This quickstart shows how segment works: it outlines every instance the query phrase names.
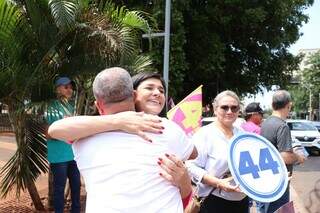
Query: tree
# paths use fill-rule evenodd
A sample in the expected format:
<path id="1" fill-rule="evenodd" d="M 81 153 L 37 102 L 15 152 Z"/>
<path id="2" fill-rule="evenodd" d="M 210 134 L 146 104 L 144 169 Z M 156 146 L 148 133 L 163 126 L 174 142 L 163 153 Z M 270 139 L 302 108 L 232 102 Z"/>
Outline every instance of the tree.
<path id="1" fill-rule="evenodd" d="M 172 1 L 171 18 L 170 48 L 169 73 L 169 96 L 177 98 L 184 98 L 180 95 L 186 92 L 182 86 L 185 78 L 186 72 L 188 68 L 188 63 L 186 60 L 186 54 L 184 48 L 186 44 L 186 26 L 184 18 L 184 12 L 189 5 L 184 1 L 178 0 L 176 1 Z M 160 38 L 158 39 L 154 39 L 153 44 L 154 48 L 150 51 L 155 61 L 155 66 L 158 71 L 162 73 L 163 67 L 163 56 L 164 38 Z M 155 1 L 153 8 L 153 13 L 156 20 L 160 29 L 165 29 L 165 1 Z M 191 91 L 196 88 L 189 88 Z"/>
<path id="2" fill-rule="evenodd" d="M 225 89 L 231 89 L 235 91 L 239 94 L 257 92 L 261 86 L 269 88 L 272 85 L 286 85 L 289 81 L 292 70 L 297 67 L 298 61 L 293 55 L 288 52 L 287 48 L 299 38 L 299 27 L 309 19 L 303 13 L 302 9 L 311 5 L 314 1 L 297 1 L 293 2 L 288 0 L 282 1 L 278 0 L 274 1 L 238 1 L 234 0 L 226 1 L 202 1 L 192 0 L 190 7 L 190 12 L 184 15 L 188 24 L 187 33 L 188 31 L 186 50 L 187 60 L 190 64 L 185 82 L 184 87 L 194 87 L 202 82 L 205 86 L 207 95 L 213 97 L 218 92 Z"/>
<path id="3" fill-rule="evenodd" d="M 308 21 L 308 17 L 303 13 L 304 9 L 312 5 L 313 0 L 303 0 L 299 1 L 283 0 L 264 1 L 242 0 L 191 0 L 183 1 L 177 0 L 172 2 L 172 15 L 170 61 L 170 94 L 174 94 L 176 99 L 180 99 L 185 96 L 200 84 L 204 84 L 204 98 L 206 103 L 220 91 L 227 89 L 232 89 L 240 95 L 248 93 L 255 93 L 262 87 L 269 88 L 273 85 L 286 86 L 289 82 L 292 71 L 296 69 L 300 59 L 287 52 L 289 46 L 299 39 L 299 26 Z M 164 6 L 164 1 L 150 0 L 143 1 L 129 0 L 119 0 L 118 3 L 128 4 L 132 7 L 139 7 L 151 13 L 157 19 L 161 32 L 164 28 Z M 158 70 L 162 71 L 163 40 L 156 38 L 152 48 L 156 50 L 154 56 Z"/>
<path id="4" fill-rule="evenodd" d="M 179 98 L 177 97 L 182 97 L 181 95 L 184 91 L 182 86 L 188 66 L 184 47 L 186 44 L 186 37 L 184 13 L 189 4 L 189 1 L 179 0 L 171 1 L 172 4 L 171 9 L 171 27 L 170 42 L 169 81 L 169 96 Z M 130 8 L 137 8 L 146 12 L 147 13 L 152 15 L 151 21 L 156 21 L 155 25 L 152 29 L 156 32 L 160 31 L 160 32 L 164 31 L 165 17 L 165 1 L 153 0 L 146 0 L 142 1 L 132 0 L 117 0 L 115 4 L 121 5 L 125 5 Z M 164 37 L 158 37 L 142 41 L 143 51 L 149 53 L 154 61 L 154 66 L 149 70 L 163 74 L 163 59 Z"/>
<path id="5" fill-rule="evenodd" d="M 47 171 L 46 154 L 43 150 L 45 138 L 42 126 L 35 121 L 32 125 L 28 125 L 29 120 L 41 110 L 41 105 L 36 105 L 37 101 L 43 103 L 53 96 L 52 82 L 55 76 L 61 74 L 68 75 L 78 81 L 78 111 L 85 111 L 84 96 L 90 100 L 90 93 L 89 89 L 93 76 L 103 68 L 116 65 L 125 66 L 133 72 L 137 72 L 146 69 L 151 63 L 148 57 L 139 55 L 138 36 L 140 31 L 146 31 L 149 27 L 147 22 L 139 11 L 130 11 L 123 7 L 117 7 L 108 1 L 81 1 L 43 0 L 39 1 L 31 0 L 18 1 L 0 0 L 0 81 L 3 87 L 0 93 L 1 102 L 7 104 L 9 108 L 9 114 L 16 138 L 17 146 L 17 152 L 2 169 L 0 175 L 3 177 L 0 188 L 2 196 L 6 196 L 15 186 L 17 197 L 21 190 L 28 189 L 37 210 L 44 210 L 34 183 L 40 173 Z"/>
<path id="6" fill-rule="evenodd" d="M 311 110 L 314 115 L 313 111 L 318 111 L 317 117 L 319 115 L 319 110 L 320 88 L 319 84 L 320 80 L 319 76 L 320 74 L 320 51 L 310 55 L 306 61 L 305 68 L 299 71 L 298 76 L 299 84 L 290 87 L 290 92 L 292 93 L 294 100 L 294 106 L 295 104 L 294 110 L 298 115 L 300 111 L 301 112 L 306 112 L 310 111 L 310 100 L 311 102 Z M 313 119 L 312 117 L 309 119 Z"/>
<path id="7" fill-rule="evenodd" d="M 26 88 L 31 81 L 27 81 L 31 74 L 32 61 L 28 61 L 30 55 L 34 54 L 33 49 L 29 49 L 30 45 L 23 42 L 27 39 L 31 39 L 28 34 L 31 30 L 25 19 L 21 19 L 23 12 L 16 4 L 2 0 L 0 2 L 0 12 L 1 16 L 0 21 L 0 48 L 1 55 L 0 78 L 3 88 L 0 95 L 1 102 L 7 104 L 9 108 L 9 117 L 16 137 L 17 147 L 17 151 L 2 169 L 0 175 L 2 176 L 1 187 L 2 196 L 5 196 L 11 188 L 16 187 L 18 196 L 21 189 L 28 189 L 36 208 L 40 210 L 44 209 L 36 189 L 34 182 L 39 175 L 47 170 L 44 147 L 44 136 L 41 132 L 41 125 L 29 121 L 34 118 L 25 111 L 29 105 L 27 101 L 27 92 Z M 27 121 L 31 125 L 27 128 Z M 24 33 L 25 37 L 18 33 Z M 31 52 L 26 51 L 31 50 Z"/>

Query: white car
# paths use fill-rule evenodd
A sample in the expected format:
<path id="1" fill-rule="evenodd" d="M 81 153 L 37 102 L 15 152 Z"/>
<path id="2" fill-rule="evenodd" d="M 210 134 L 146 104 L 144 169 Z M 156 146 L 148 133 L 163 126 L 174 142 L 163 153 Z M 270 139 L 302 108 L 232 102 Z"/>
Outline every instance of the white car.
<path id="1" fill-rule="evenodd" d="M 320 133 L 317 128 L 313 125 L 311 121 L 305 120 L 287 120 L 287 123 L 291 131 L 291 134 L 293 143 L 293 147 L 297 146 L 301 146 L 307 149 L 307 151 L 315 151 L 320 152 Z"/>
<path id="2" fill-rule="evenodd" d="M 203 117 L 201 120 L 202 126 L 205 126 L 215 121 L 216 118 L 214 117 Z"/>
<path id="3" fill-rule="evenodd" d="M 320 133 L 320 122 L 318 121 L 312 121 L 312 123 L 318 130 Z"/>

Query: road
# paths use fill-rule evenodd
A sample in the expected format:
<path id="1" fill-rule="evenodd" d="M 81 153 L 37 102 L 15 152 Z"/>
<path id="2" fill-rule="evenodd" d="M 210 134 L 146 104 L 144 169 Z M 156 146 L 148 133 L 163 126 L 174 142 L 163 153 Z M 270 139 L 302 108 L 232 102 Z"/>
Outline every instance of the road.
<path id="1" fill-rule="evenodd" d="M 306 162 L 303 165 L 295 166 L 292 181 L 292 185 L 294 189 L 296 194 L 303 203 L 303 205 L 307 207 L 310 211 L 308 212 L 315 212 L 320 213 L 320 156 L 310 156 Z M 0 169 L 15 152 L 16 148 L 15 139 L 11 136 L 6 136 L 0 135 Z M 38 182 L 38 186 L 42 186 L 39 188 L 45 188 L 47 184 L 47 177 L 43 175 Z M 315 190 L 318 194 L 316 195 Z"/>
<path id="2" fill-rule="evenodd" d="M 15 140 L 13 136 L 0 136 L 0 168 L 4 166 L 4 165 L 10 158 L 15 152 L 16 150 L 16 145 Z"/>
<path id="3" fill-rule="evenodd" d="M 15 139 L 12 134 L 4 134 L 6 135 L 1 134 L 0 137 L 0 169 L 4 166 L 7 161 L 13 156 L 16 151 L 16 144 Z M 40 194 L 44 194 L 43 191 L 47 188 L 47 184 L 48 180 L 47 174 L 42 174 L 37 180 L 36 185 L 38 190 Z M 12 194 L 5 199 L 0 198 L 0 203 L 9 200 L 16 195 Z M 0 213 L 2 212 L 1 208 L 0 209 Z M 21 194 L 26 194 L 26 192 L 25 192 Z M 2 208 L 1 204 L 0 204 L 0 208 L 1 206 Z"/>
<path id="4" fill-rule="evenodd" d="M 309 212 L 315 212 L 320 213 L 320 156 L 310 156 L 307 161 L 303 165 L 295 166 L 292 180 L 292 184 L 296 192 L 302 201 Z"/>

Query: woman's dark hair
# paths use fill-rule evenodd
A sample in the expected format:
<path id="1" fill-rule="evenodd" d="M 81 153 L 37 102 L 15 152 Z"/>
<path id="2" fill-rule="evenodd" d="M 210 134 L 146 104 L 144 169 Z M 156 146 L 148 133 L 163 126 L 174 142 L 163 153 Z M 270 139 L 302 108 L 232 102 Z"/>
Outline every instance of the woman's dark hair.
<path id="1" fill-rule="evenodd" d="M 153 78 L 160 80 L 161 83 L 164 89 L 165 92 L 166 90 L 166 89 L 164 80 L 161 75 L 157 73 L 147 72 L 140 72 L 132 77 L 133 87 L 134 90 L 136 90 L 140 84 L 144 81 L 148 79 Z M 165 106 L 159 114 L 159 116 L 164 117 L 166 116 L 166 108 Z M 166 99 L 165 101 L 167 101 Z"/>
<path id="2" fill-rule="evenodd" d="M 141 72 L 137 74 L 132 77 L 133 87 L 134 90 L 136 90 L 139 85 L 144 81 L 148 79 L 153 78 L 160 80 L 162 85 L 165 91 L 166 89 L 164 80 L 161 75 L 157 73 L 145 72 Z"/>

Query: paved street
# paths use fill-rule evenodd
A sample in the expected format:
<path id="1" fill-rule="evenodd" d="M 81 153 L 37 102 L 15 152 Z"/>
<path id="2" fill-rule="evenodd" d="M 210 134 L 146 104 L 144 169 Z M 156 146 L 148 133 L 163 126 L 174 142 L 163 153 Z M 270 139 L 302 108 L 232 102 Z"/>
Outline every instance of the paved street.
<path id="1" fill-rule="evenodd" d="M 19 200 L 15 199 L 15 194 L 10 192 L 9 196 L 4 199 L 0 199 L 0 213 L 15 212 L 25 212 L 23 213 L 33 212 L 31 206 L 31 201 L 28 192 L 22 192 L 21 196 Z M 0 136 L 0 168 L 2 168 L 5 164 L 14 154 L 16 150 L 16 144 L 13 135 L 7 134 L 3 135 L 2 133 Z M 45 197 L 47 192 L 47 175 L 41 175 L 38 179 L 36 183 L 36 186 L 39 192 L 41 197 Z"/>
<path id="2" fill-rule="evenodd" d="M 306 162 L 302 165 L 296 166 L 295 165 L 293 178 L 292 183 L 297 193 L 303 202 L 306 208 L 310 210 L 309 212 L 320 212 L 320 160 L 320 156 L 310 156 Z"/>
<path id="3" fill-rule="evenodd" d="M 301 206 L 296 206 L 296 212 L 304 213 L 305 212 L 303 208 L 300 208 L 304 205 L 309 208 L 310 212 L 319 212 L 320 204 L 320 181 L 315 187 L 316 181 L 320 179 L 320 156 L 311 156 L 305 164 L 300 166 L 296 166 L 292 181 L 293 188 L 291 193 L 295 198 L 299 198 L 299 201 L 303 201 L 303 203 L 295 203 Z M 7 160 L 13 155 L 16 149 L 16 145 L 13 137 L 0 135 L 0 168 L 4 165 Z M 41 176 L 37 182 L 38 190 L 43 191 L 47 186 L 47 176 Z M 318 197 L 316 197 L 314 192 L 311 191 L 317 188 L 318 190 Z M 251 212 L 256 212 L 253 208 Z"/>
<path id="4" fill-rule="evenodd" d="M 14 154 L 16 149 L 16 145 L 15 142 L 14 137 L 10 136 L 0 136 L 0 168 L 3 167 L 3 166 L 10 157 Z"/>

